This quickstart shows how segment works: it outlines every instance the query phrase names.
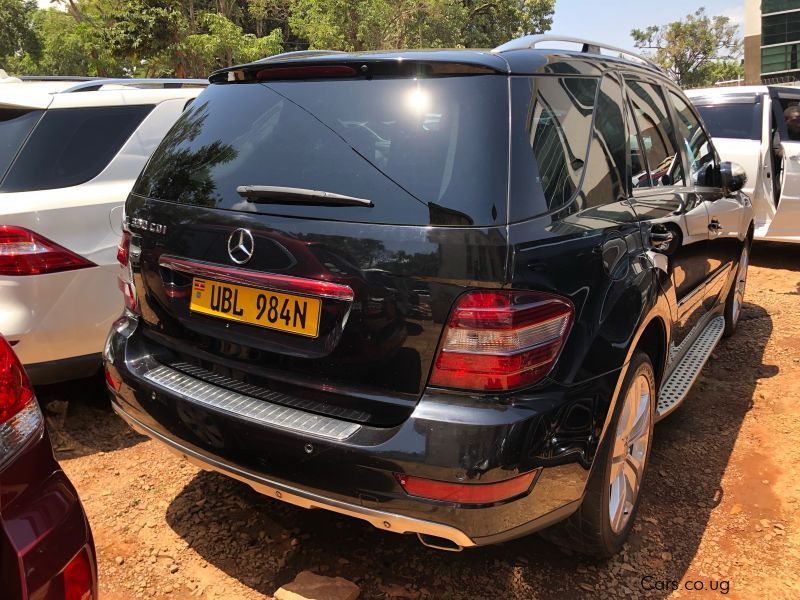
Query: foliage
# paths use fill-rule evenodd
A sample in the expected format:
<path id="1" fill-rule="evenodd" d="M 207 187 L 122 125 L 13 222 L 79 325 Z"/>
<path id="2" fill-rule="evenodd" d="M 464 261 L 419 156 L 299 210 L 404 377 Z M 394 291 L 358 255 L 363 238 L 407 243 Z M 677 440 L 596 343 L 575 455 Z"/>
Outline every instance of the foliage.
<path id="1" fill-rule="evenodd" d="M 37 6 L 35 0 L 0 0 L 0 56 L 12 55 L 23 52 L 38 55 L 40 50 L 38 40 L 33 25 L 33 19 Z"/>
<path id="2" fill-rule="evenodd" d="M 472 0 L 397 0 L 391 3 L 384 0 L 294 0 L 289 20 L 292 30 L 309 42 L 312 48 L 334 48 L 352 51 L 406 47 L 415 48 L 434 47 L 493 47 L 518 34 L 544 31 L 550 28 L 555 0 L 502 0 L 494 1 Z"/>
<path id="3" fill-rule="evenodd" d="M 543 31 L 550 27 L 555 0 L 52 0 L 49 9 L 36 9 L 36 0 L 0 0 L 0 67 L 17 74 L 56 74 L 113 76 L 183 76 L 204 77 L 215 69 L 253 60 L 287 50 L 314 48 L 365 50 L 407 47 L 492 47 L 518 34 Z"/>
<path id="4" fill-rule="evenodd" d="M 679 20 L 660 26 L 653 25 L 644 29 L 635 29 L 630 32 L 636 47 L 650 50 L 652 58 L 668 72 L 678 84 L 688 87 L 705 85 L 715 83 L 716 77 L 735 78 L 737 70 L 735 66 L 739 61 L 742 51 L 742 44 L 738 34 L 738 27 L 725 16 L 708 16 L 703 7 L 693 14 L 687 15 L 684 20 Z"/>

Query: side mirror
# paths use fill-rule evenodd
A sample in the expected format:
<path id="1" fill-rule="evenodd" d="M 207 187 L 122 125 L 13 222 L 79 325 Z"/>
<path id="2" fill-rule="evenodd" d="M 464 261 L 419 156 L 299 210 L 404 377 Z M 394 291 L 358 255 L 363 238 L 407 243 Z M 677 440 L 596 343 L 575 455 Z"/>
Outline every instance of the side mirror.
<path id="1" fill-rule="evenodd" d="M 725 161 L 720 163 L 720 186 L 726 194 L 739 191 L 743 188 L 747 181 L 747 175 L 743 167 L 737 163 Z"/>

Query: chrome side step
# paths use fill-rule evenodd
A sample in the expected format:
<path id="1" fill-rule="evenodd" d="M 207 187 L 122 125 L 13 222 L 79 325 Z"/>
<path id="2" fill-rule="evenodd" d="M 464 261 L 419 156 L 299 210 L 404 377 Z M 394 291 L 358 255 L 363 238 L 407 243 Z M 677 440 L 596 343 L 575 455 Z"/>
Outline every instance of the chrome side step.
<path id="1" fill-rule="evenodd" d="M 156 387 L 172 393 L 190 402 L 228 413 L 260 424 L 339 441 L 346 440 L 362 428 L 359 424 L 320 415 L 277 404 L 215 385 L 163 365 L 159 365 L 143 374 L 143 377 Z"/>
<path id="2" fill-rule="evenodd" d="M 664 383 L 659 391 L 658 402 L 656 409 L 656 419 L 660 420 L 676 409 L 686 397 L 694 382 L 722 336 L 725 326 L 725 320 L 723 316 L 713 318 L 700 334 Z"/>

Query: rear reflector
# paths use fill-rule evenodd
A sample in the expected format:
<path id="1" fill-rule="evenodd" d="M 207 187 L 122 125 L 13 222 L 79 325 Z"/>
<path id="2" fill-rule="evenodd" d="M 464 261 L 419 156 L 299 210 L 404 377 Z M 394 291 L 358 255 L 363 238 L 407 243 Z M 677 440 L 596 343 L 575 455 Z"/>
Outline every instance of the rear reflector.
<path id="1" fill-rule="evenodd" d="M 430 380 L 430 385 L 473 391 L 509 391 L 529 386 L 539 381 L 549 372 L 558 356 L 572 320 L 573 306 L 568 300 L 554 295 L 528 291 L 493 290 L 468 292 L 459 298 L 451 313 Z"/>
<path id="2" fill-rule="evenodd" d="M 77 254 L 36 233 L 24 228 L 12 226 L 0 226 L 0 275 L 13 276 L 22 276 L 44 274 L 85 268 L 95 266 L 92 262 Z"/>
<path id="3" fill-rule="evenodd" d="M 519 496 L 529 491 L 539 471 L 535 470 L 504 481 L 486 484 L 461 484 L 428 479 L 398 473 L 394 474 L 396 479 L 407 494 L 418 497 L 461 504 L 473 504 L 478 505 L 495 503 Z"/>

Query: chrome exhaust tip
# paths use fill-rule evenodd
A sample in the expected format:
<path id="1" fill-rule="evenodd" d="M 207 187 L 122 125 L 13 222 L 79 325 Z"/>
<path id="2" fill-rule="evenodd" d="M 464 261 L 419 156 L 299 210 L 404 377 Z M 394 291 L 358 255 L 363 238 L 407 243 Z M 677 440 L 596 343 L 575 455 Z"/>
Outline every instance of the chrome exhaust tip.
<path id="1" fill-rule="evenodd" d="M 453 552 L 459 552 L 463 550 L 463 547 L 449 539 L 427 534 L 418 533 L 417 536 L 420 542 L 425 546 L 439 550 Z"/>

